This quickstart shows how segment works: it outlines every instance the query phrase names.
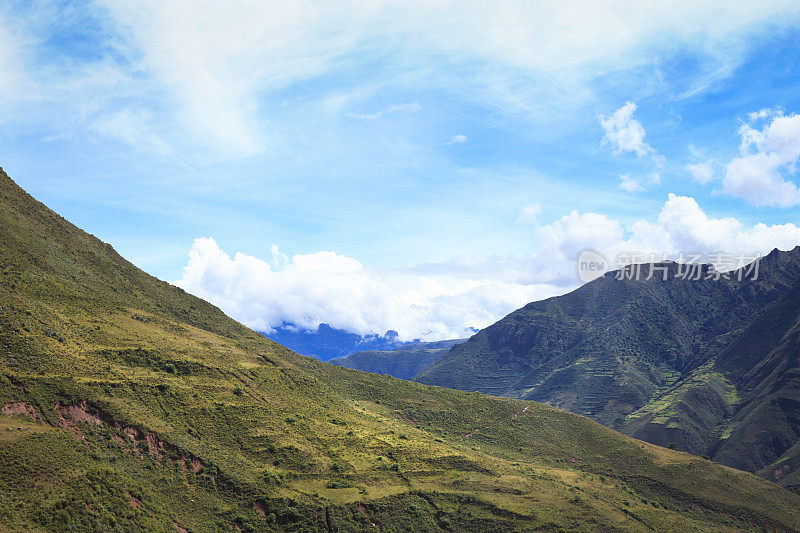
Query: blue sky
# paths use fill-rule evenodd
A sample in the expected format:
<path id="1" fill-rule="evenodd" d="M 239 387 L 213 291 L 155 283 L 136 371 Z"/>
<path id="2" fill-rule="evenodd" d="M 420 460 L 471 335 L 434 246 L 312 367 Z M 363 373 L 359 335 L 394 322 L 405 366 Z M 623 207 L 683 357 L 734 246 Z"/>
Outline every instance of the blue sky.
<path id="1" fill-rule="evenodd" d="M 404 337 L 461 335 L 466 327 L 482 327 L 530 300 L 564 292 L 575 286 L 574 257 L 587 246 L 611 255 L 623 249 L 673 254 L 696 251 L 763 252 L 800 243 L 795 167 L 800 154 L 799 7 L 796 2 L 708 2 L 615 2 L 612 10 L 591 3 L 373 2 L 97 2 L 10 2 L 0 12 L 0 164 L 23 187 L 70 220 L 109 243 L 141 268 L 210 300 L 254 328 L 265 329 L 289 322 L 308 329 L 323 321 L 358 332 L 398 330 Z"/>

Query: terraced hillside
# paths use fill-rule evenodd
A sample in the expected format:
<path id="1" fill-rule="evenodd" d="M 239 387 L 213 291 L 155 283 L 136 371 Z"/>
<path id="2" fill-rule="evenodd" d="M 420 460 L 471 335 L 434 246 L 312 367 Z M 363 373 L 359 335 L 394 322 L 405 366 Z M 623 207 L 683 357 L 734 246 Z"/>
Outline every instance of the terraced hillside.
<path id="1" fill-rule="evenodd" d="M 800 488 L 795 471 L 800 465 L 797 446 L 800 441 L 800 398 L 797 377 L 800 373 L 798 330 L 800 326 L 800 247 L 790 252 L 773 251 L 761 261 L 758 279 L 719 279 L 685 280 L 675 276 L 677 265 L 671 264 L 668 280 L 618 280 L 613 272 L 563 296 L 529 304 L 455 347 L 415 378 L 424 383 L 540 401 L 589 416 L 608 426 L 646 441 L 712 457 L 721 463 L 759 473 L 786 486 Z"/>
<path id="2" fill-rule="evenodd" d="M 800 497 L 762 479 L 685 454 L 636 441 L 579 416 L 537 403 L 449 390 L 336 367 L 293 353 L 233 321 L 211 305 L 138 270 L 102 242 L 76 228 L 26 194 L 0 170 L 0 525 L 7 531 L 430 531 L 567 529 L 586 530 L 685 530 L 800 529 Z"/>

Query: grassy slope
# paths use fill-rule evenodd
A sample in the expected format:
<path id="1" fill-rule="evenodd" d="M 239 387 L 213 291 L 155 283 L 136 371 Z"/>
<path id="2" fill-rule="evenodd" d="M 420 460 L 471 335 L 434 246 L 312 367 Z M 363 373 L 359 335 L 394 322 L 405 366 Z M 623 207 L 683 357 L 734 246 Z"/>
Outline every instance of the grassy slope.
<path id="1" fill-rule="evenodd" d="M 453 340 L 422 343 L 416 343 L 391 350 L 381 351 L 377 350 L 361 351 L 342 358 L 326 361 L 334 365 L 373 373 L 386 374 L 403 379 L 411 379 L 448 351 L 454 345 L 466 339 Z"/>
<path id="2" fill-rule="evenodd" d="M 723 530 L 760 527 L 800 529 L 800 498 L 752 475 L 723 468 L 688 455 L 634 441 L 581 417 L 539 404 L 447 390 L 331 366 L 295 354 L 232 321 L 214 307 L 139 271 L 103 244 L 34 201 L 0 171 L 0 433 L 0 522 L 5 530 L 169 530 L 212 531 L 288 529 L 303 530 L 497 530 L 523 528 Z"/>

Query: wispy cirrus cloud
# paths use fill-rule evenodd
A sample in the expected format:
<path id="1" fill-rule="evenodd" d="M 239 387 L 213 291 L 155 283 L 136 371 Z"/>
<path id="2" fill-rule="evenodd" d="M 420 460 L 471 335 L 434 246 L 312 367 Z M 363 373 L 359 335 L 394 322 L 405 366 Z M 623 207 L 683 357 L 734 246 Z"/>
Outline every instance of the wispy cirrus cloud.
<path id="1" fill-rule="evenodd" d="M 93 129 L 99 134 L 109 138 L 116 139 L 140 150 L 152 152 L 162 155 L 170 153 L 171 149 L 168 143 L 161 138 L 155 125 L 155 117 L 150 113 L 126 108 L 109 114 L 99 116 L 92 125 Z"/>
<path id="2" fill-rule="evenodd" d="M 642 177 L 633 176 L 630 174 L 620 174 L 620 189 L 627 192 L 639 192 L 645 190 L 646 187 L 650 185 L 660 185 L 661 179 L 659 172 L 653 171 Z"/>
<path id="3" fill-rule="evenodd" d="M 469 138 L 465 135 L 461 134 L 457 134 L 452 136 L 451 136 L 447 143 L 445 144 L 449 145 L 458 144 L 463 144 L 467 142 Z"/>
<path id="4" fill-rule="evenodd" d="M 373 113 L 364 114 L 362 113 L 354 113 L 350 115 L 355 118 L 363 120 L 375 120 L 387 115 L 400 112 L 409 112 L 414 113 L 422 110 L 422 106 L 417 102 L 412 103 L 398 104 L 392 105 L 385 109 L 380 110 Z"/>
<path id="5" fill-rule="evenodd" d="M 689 50 L 699 58 L 698 79 L 715 79 L 740 61 L 747 46 L 745 36 L 767 24 L 789 24 L 797 20 L 798 8 L 793 2 L 778 1 L 756 6 L 747 2 L 665 3 L 651 6 L 633 2 L 618 10 L 583 2 L 502 3 L 490 6 L 479 3 L 381 1 L 365 6 L 358 1 L 330 4 L 302 1 L 292 3 L 237 1 L 233 3 L 141 0 L 97 1 L 111 20 L 105 23 L 108 46 L 119 68 L 136 74 L 134 84 L 158 106 L 174 108 L 176 123 L 198 143 L 233 152 L 252 153 L 265 148 L 281 131 L 276 108 L 290 103 L 282 92 L 289 88 L 316 87 L 314 81 L 358 67 L 366 74 L 361 83 L 385 85 L 387 78 L 409 87 L 464 88 L 486 102 L 497 101 L 502 108 L 535 115 L 539 121 L 549 112 L 554 119 L 565 106 L 576 106 L 575 97 L 592 98 L 592 80 L 623 65 L 628 69 L 652 63 L 657 55 Z M 448 65 L 448 77 L 434 74 L 438 64 Z M 634 147 L 638 154 L 647 151 L 646 143 Z M 366 118 L 375 114 L 349 110 Z M 706 80 L 693 85 L 707 86 Z"/>
<path id="6" fill-rule="evenodd" d="M 31 81 L 27 73 L 24 54 L 26 47 L 30 46 L 27 35 L 19 31 L 15 31 L 10 14 L 0 9 L 0 70 L 3 74 L 0 80 L 0 107 L 5 107 L 23 95 L 30 96 Z M 0 116 L 0 121 L 5 117 Z"/>
<path id="7" fill-rule="evenodd" d="M 0 38 L 0 61 L 4 66 L 4 86 L 12 86 L 17 74 L 36 69 L 35 87 L 48 99 L 62 98 L 69 109 L 76 106 L 75 91 L 63 91 L 67 85 L 97 83 L 97 90 L 83 91 L 82 106 L 98 108 L 124 93 L 148 104 L 172 133 L 169 143 L 186 145 L 188 141 L 228 153 L 251 154 L 271 145 L 282 130 L 280 107 L 293 103 L 283 92 L 292 87 L 308 106 L 307 92 L 319 97 L 318 79 L 360 70 L 360 84 L 386 87 L 393 82 L 409 87 L 455 90 L 460 87 L 480 101 L 497 103 L 499 109 L 555 120 L 565 108 L 583 105 L 593 97 L 592 82 L 608 73 L 654 63 L 654 58 L 689 52 L 698 59 L 697 79 L 716 78 L 741 61 L 748 47 L 746 36 L 763 28 L 796 24 L 800 10 L 795 3 L 779 0 L 756 6 L 747 2 L 664 3 L 650 6 L 632 2 L 619 10 L 584 2 L 501 3 L 490 7 L 479 3 L 380 1 L 366 7 L 359 1 L 325 4 L 304 0 L 294 3 L 237 1 L 222 3 L 213 1 L 97 0 L 73 9 L 56 2 L 44 2 L 33 8 L 15 6 Z M 92 51 L 60 50 L 54 54 L 43 33 L 49 30 L 79 42 L 95 40 Z M 635 135 L 619 141 L 637 143 L 635 121 L 622 130 Z M 639 154 L 648 151 L 646 142 L 632 147 Z M 375 114 L 349 109 L 344 111 L 369 117 Z M 113 82 L 114 93 L 99 90 Z M 439 66 L 446 67 L 447 76 L 436 74 Z"/>

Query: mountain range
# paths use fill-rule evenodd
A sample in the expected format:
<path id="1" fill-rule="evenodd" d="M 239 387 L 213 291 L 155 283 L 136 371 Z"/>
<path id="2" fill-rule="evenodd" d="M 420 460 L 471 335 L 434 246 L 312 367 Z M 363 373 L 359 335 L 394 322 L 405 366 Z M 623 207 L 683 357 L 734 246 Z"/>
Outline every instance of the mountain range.
<path id="1" fill-rule="evenodd" d="M 754 472 L 794 490 L 800 489 L 800 294 L 800 247 L 788 252 L 775 250 L 758 262 L 756 276 L 746 276 L 743 270 L 720 276 L 709 264 L 699 267 L 699 279 L 685 279 L 674 262 L 651 266 L 668 276 L 627 276 L 614 271 L 565 295 L 528 304 L 451 349 L 414 378 L 418 382 L 547 403 L 586 416 L 636 438 L 706 456 L 725 465 Z M 754 273 L 756 264 L 744 268 Z"/>
<path id="2" fill-rule="evenodd" d="M 391 330 L 382 335 L 373 334 L 363 335 L 331 327 L 323 322 L 313 331 L 309 331 L 289 325 L 278 327 L 269 332 L 262 332 L 266 337 L 302 355 L 312 356 L 323 361 L 347 356 L 359 351 L 378 351 L 392 350 L 417 341 L 404 342 L 399 340 L 397 331 Z"/>
<path id="3" fill-rule="evenodd" d="M 345 531 L 704 530 L 800 530 L 800 497 L 764 479 L 692 455 L 638 441 L 581 416 L 535 402 L 446 389 L 334 366 L 297 354 L 230 319 L 216 307 L 136 268 L 103 242 L 77 228 L 27 194 L 0 169 L 0 529 L 4 531 Z M 751 355 L 748 344 L 724 343 L 731 362 Z M 757 368 L 740 374 L 718 370 L 743 382 L 768 378 Z M 749 321 L 747 327 L 781 328 L 765 315 L 765 322 Z M 770 292 L 746 294 L 778 301 Z M 457 344 L 449 354 L 467 352 Z"/>

